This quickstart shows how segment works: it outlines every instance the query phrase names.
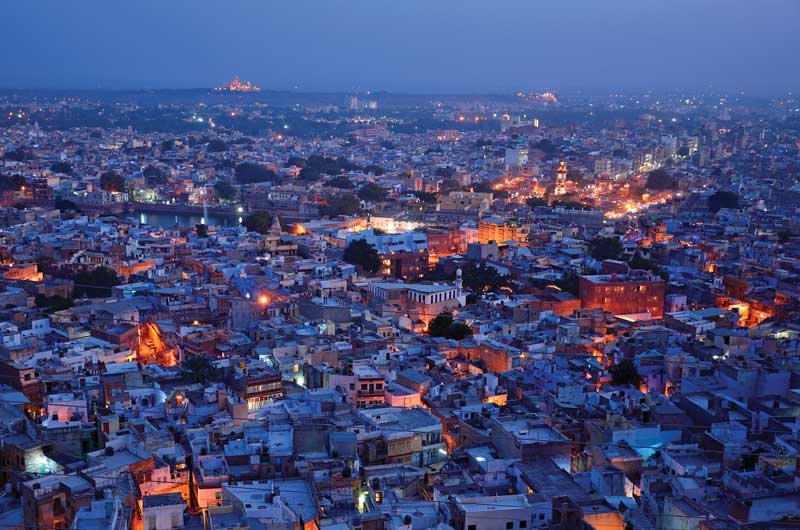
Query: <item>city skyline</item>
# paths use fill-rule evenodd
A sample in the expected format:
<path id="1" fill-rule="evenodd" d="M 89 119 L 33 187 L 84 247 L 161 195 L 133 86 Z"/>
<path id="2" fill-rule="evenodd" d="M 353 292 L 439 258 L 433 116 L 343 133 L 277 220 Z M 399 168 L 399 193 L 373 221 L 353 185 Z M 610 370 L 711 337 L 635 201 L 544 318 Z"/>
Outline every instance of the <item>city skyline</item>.
<path id="1" fill-rule="evenodd" d="M 474 1 L 456 3 L 448 0 L 432 4 L 411 0 L 400 5 L 358 2 L 300 2 L 279 8 L 241 1 L 220 10 L 207 1 L 173 4 L 168 10 L 151 1 L 109 6 L 93 1 L 70 5 L 47 1 L 15 6 L 5 17 L 8 23 L 0 42 L 13 52 L 0 57 L 0 88 L 47 89 L 181 89 L 213 87 L 237 74 L 268 90 L 295 90 L 307 92 L 349 92 L 384 91 L 419 94 L 483 94 L 547 89 L 595 93 L 644 90 L 733 91 L 777 96 L 795 90 L 800 80 L 792 55 L 800 40 L 793 28 L 800 10 L 796 2 L 773 0 L 755 5 L 747 2 L 683 1 L 665 3 L 620 1 L 597 3 L 580 1 L 550 5 L 514 1 L 491 7 Z"/>

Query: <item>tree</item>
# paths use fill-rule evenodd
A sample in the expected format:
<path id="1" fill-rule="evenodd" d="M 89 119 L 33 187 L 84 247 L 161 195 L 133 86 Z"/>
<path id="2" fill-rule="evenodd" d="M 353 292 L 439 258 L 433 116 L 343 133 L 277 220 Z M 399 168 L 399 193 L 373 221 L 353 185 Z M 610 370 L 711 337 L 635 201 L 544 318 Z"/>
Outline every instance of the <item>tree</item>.
<path id="1" fill-rule="evenodd" d="M 235 176 L 238 183 L 243 184 L 247 184 L 271 181 L 275 181 L 276 177 L 276 173 L 272 170 L 258 164 L 248 162 L 244 162 L 237 165 L 235 169 Z"/>
<path id="2" fill-rule="evenodd" d="M 326 203 L 319 207 L 319 212 L 321 216 L 335 217 L 341 215 L 349 216 L 355 214 L 360 209 L 360 201 L 355 195 L 350 194 L 346 195 L 336 195 L 326 198 Z"/>
<path id="3" fill-rule="evenodd" d="M 546 206 L 548 201 L 543 198 L 537 197 L 531 197 L 525 200 L 527 206 L 532 209 L 533 208 L 539 206 Z"/>
<path id="4" fill-rule="evenodd" d="M 638 387 L 641 381 L 641 377 L 638 372 L 632 360 L 628 359 L 623 359 L 622 361 L 612 366 L 609 370 L 612 380 L 612 384 L 616 386 L 625 385 L 631 385 Z"/>
<path id="5" fill-rule="evenodd" d="M 492 186 L 491 182 L 487 180 L 482 180 L 477 182 L 476 182 L 471 186 L 471 190 L 475 192 L 486 193 L 491 193 L 495 191 Z"/>
<path id="6" fill-rule="evenodd" d="M 381 266 L 381 261 L 376 249 L 364 239 L 352 240 L 346 248 L 344 252 L 343 258 L 345 262 L 359 266 L 366 272 L 374 273 L 378 272 Z"/>
<path id="7" fill-rule="evenodd" d="M 100 175 L 100 188 L 106 191 L 120 193 L 125 191 L 126 186 L 125 179 L 114 171 L 106 171 Z"/>
<path id="8" fill-rule="evenodd" d="M 715 193 L 708 197 L 707 204 L 708 208 L 715 213 L 724 208 L 727 209 L 738 209 L 740 198 L 738 194 L 734 192 L 723 190 L 717 190 Z"/>
<path id="9" fill-rule="evenodd" d="M 195 356 L 190 357 L 180 364 L 181 379 L 185 382 L 190 383 L 206 383 L 220 380 L 222 374 L 220 369 L 214 367 L 212 357 L 205 355 Z"/>
<path id="10" fill-rule="evenodd" d="M 214 184 L 214 191 L 218 198 L 224 200 L 232 201 L 236 199 L 238 195 L 238 191 L 234 186 L 226 182 L 219 181 Z"/>
<path id="11" fill-rule="evenodd" d="M 196 233 L 199 238 L 207 238 L 208 236 L 208 230 L 206 225 L 201 223 L 196 225 L 195 224 Z"/>
<path id="12" fill-rule="evenodd" d="M 667 171 L 661 168 L 648 172 L 645 187 L 649 190 L 673 190 L 678 187 L 678 183 Z"/>
<path id="13" fill-rule="evenodd" d="M 464 188 L 454 179 L 450 178 L 446 178 L 439 183 L 439 193 L 444 194 L 448 193 L 452 191 L 458 191 Z"/>
<path id="14" fill-rule="evenodd" d="M 454 322 L 452 313 L 444 312 L 436 316 L 428 325 L 428 334 L 432 337 L 441 337 L 456 340 L 461 340 L 472 335 L 472 331 L 470 327 L 463 323 L 459 322 Z"/>
<path id="15" fill-rule="evenodd" d="M 662 269 L 658 263 L 650 259 L 644 258 L 637 251 L 628 262 L 629 267 L 632 269 L 646 270 L 659 275 L 666 281 L 668 280 L 668 273 Z"/>
<path id="16" fill-rule="evenodd" d="M 554 154 L 559 152 L 559 148 L 549 139 L 542 139 L 533 146 L 534 148 L 542 151 L 548 154 Z"/>
<path id="17" fill-rule="evenodd" d="M 476 265 L 472 262 L 462 268 L 462 278 L 463 286 L 472 291 L 480 292 L 487 291 L 496 292 L 502 287 L 510 287 L 513 285 L 511 277 L 506 275 L 500 275 L 496 268 L 485 264 Z"/>
<path id="18" fill-rule="evenodd" d="M 228 146 L 224 141 L 217 139 L 211 139 L 207 145 L 207 152 L 211 153 L 215 153 L 224 152 L 228 150 Z"/>
<path id="19" fill-rule="evenodd" d="M 18 174 L 12 175 L 0 175 L 0 191 L 15 190 L 13 191 L 20 190 L 25 184 L 25 179 L 22 175 Z"/>
<path id="20" fill-rule="evenodd" d="M 54 173 L 71 174 L 73 169 L 71 165 L 67 162 L 60 161 L 54 163 L 50 166 L 50 170 Z"/>
<path id="21" fill-rule="evenodd" d="M 341 189 L 353 189 L 355 186 L 351 180 L 347 177 L 343 175 L 339 175 L 330 180 L 328 184 L 332 187 L 335 187 Z"/>
<path id="22" fill-rule="evenodd" d="M 363 170 L 365 173 L 372 174 L 376 176 L 380 176 L 384 174 L 386 170 L 382 166 L 375 164 L 371 164 L 364 167 Z"/>
<path id="23" fill-rule="evenodd" d="M 579 294 L 579 289 L 580 275 L 573 271 L 566 274 L 559 280 L 554 283 L 558 288 L 565 292 L 571 293 L 577 297 Z"/>
<path id="24" fill-rule="evenodd" d="M 426 204 L 435 204 L 437 201 L 437 196 L 435 193 L 420 191 L 413 191 L 412 194 L 415 195 L 420 202 Z"/>
<path id="25" fill-rule="evenodd" d="M 75 284 L 74 291 L 74 296 L 79 298 L 84 297 L 96 298 L 97 297 L 109 297 L 111 294 L 111 287 L 121 284 L 120 279 L 115 271 L 109 268 L 103 266 L 99 266 L 92 269 L 84 269 L 74 275 L 73 280 Z"/>
<path id="26" fill-rule="evenodd" d="M 619 239 L 615 237 L 594 237 L 589 243 L 589 252 L 592 257 L 598 261 L 609 260 L 618 260 L 622 257 L 624 248 Z"/>
<path id="27" fill-rule="evenodd" d="M 75 202 L 66 199 L 58 198 L 54 200 L 54 207 L 62 212 L 69 210 L 77 212 L 81 211 Z"/>
<path id="28" fill-rule="evenodd" d="M 379 202 L 384 200 L 388 192 L 386 189 L 374 183 L 368 182 L 361 187 L 358 191 L 357 194 L 360 199 L 370 202 Z"/>
<path id="29" fill-rule="evenodd" d="M 273 215 L 266 211 L 255 211 L 247 216 L 242 220 L 241 225 L 247 228 L 248 231 L 264 234 L 268 233 L 273 221 Z"/>
<path id="30" fill-rule="evenodd" d="M 75 304 L 72 298 L 66 298 L 59 295 L 47 296 L 40 293 L 35 296 L 35 305 L 39 308 L 44 309 L 45 313 L 52 313 L 70 308 Z"/>

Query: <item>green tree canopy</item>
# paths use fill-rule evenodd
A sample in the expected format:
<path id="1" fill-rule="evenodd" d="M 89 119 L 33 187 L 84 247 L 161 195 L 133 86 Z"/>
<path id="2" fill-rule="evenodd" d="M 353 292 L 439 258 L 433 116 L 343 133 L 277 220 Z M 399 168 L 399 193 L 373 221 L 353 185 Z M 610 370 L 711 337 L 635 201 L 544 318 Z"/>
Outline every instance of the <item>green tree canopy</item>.
<path id="1" fill-rule="evenodd" d="M 276 180 L 276 175 L 274 171 L 259 164 L 248 162 L 244 162 L 237 165 L 235 169 L 235 174 L 237 182 L 241 184 L 249 184 Z"/>
<path id="2" fill-rule="evenodd" d="M 638 372 L 632 360 L 628 359 L 623 359 L 622 361 L 612 366 L 609 370 L 609 372 L 612 378 L 612 384 L 616 386 L 623 385 L 631 385 L 638 387 L 641 381 L 641 377 Z"/>
<path id="3" fill-rule="evenodd" d="M 126 187 L 125 179 L 114 171 L 106 171 L 100 175 L 100 188 L 106 191 L 120 193 L 125 191 Z"/>
<path id="4" fill-rule="evenodd" d="M 22 175 L 18 174 L 12 175 L 0 175 L 0 191 L 15 190 L 20 190 L 25 184 L 25 179 Z"/>
<path id="5" fill-rule="evenodd" d="M 73 280 L 75 284 L 74 291 L 74 296 L 78 298 L 83 297 L 95 298 L 100 297 L 109 297 L 111 294 L 111 287 L 121 284 L 120 278 L 114 270 L 103 266 L 99 266 L 92 269 L 84 269 L 80 271 L 73 276 Z"/>
<path id="6" fill-rule="evenodd" d="M 588 247 L 590 255 L 595 259 L 601 261 L 609 259 L 612 260 L 619 260 L 622 258 L 624 249 L 622 244 L 618 238 L 613 236 L 611 237 L 596 237 L 591 240 Z"/>
<path id="7" fill-rule="evenodd" d="M 238 196 L 238 192 L 236 188 L 232 185 L 223 181 L 219 181 L 214 184 L 214 191 L 218 198 L 230 201 L 235 200 Z"/>
<path id="8" fill-rule="evenodd" d="M 334 195 L 326 198 L 326 203 L 319 207 L 319 212 L 321 216 L 335 217 L 341 215 L 349 216 L 354 214 L 360 210 L 360 201 L 354 194 L 347 194 L 345 195 Z"/>
<path id="9" fill-rule="evenodd" d="M 365 272 L 375 273 L 380 270 L 381 262 L 377 250 L 364 239 L 350 241 L 344 252 L 343 258 L 345 262 L 361 267 Z"/>
<path id="10" fill-rule="evenodd" d="M 260 210 L 251 213 L 242 220 L 241 225 L 247 228 L 248 231 L 264 234 L 268 233 L 273 221 L 273 216 L 270 212 Z"/>
<path id="11" fill-rule="evenodd" d="M 208 355 L 195 356 L 190 357 L 181 363 L 180 367 L 181 379 L 187 383 L 206 383 L 210 381 L 218 381 L 222 375 L 222 371 L 213 366 L 213 359 Z"/>
<path id="12" fill-rule="evenodd" d="M 386 189 L 374 183 L 368 182 L 359 189 L 357 193 L 358 197 L 365 201 L 375 202 L 379 202 L 384 200 L 388 192 Z"/>
<path id="13" fill-rule="evenodd" d="M 228 150 L 228 145 L 224 141 L 217 139 L 211 139 L 207 145 L 207 152 L 212 153 L 216 153 L 223 152 Z"/>
<path id="14" fill-rule="evenodd" d="M 707 204 L 708 208 L 715 213 L 724 208 L 729 209 L 735 209 L 739 208 L 740 197 L 737 193 L 725 190 L 717 190 L 715 193 L 708 197 Z"/>
<path id="15" fill-rule="evenodd" d="M 54 173 L 71 174 L 73 169 L 71 164 L 63 161 L 53 163 L 50 167 L 50 170 Z"/>
<path id="16" fill-rule="evenodd" d="M 472 331 L 470 327 L 463 323 L 459 322 L 454 322 L 452 313 L 444 312 L 436 316 L 428 325 L 428 334 L 432 337 L 441 337 L 454 340 L 461 340 L 472 335 Z"/>
<path id="17" fill-rule="evenodd" d="M 59 295 L 47 296 L 40 293 L 35 295 L 35 305 L 39 308 L 44 309 L 44 313 L 52 313 L 70 308 L 75 304 L 72 298 L 66 298 Z"/>
<path id="18" fill-rule="evenodd" d="M 648 173 L 645 186 L 649 190 L 673 190 L 678 188 L 678 183 L 664 168 L 659 168 Z"/>
<path id="19" fill-rule="evenodd" d="M 351 180 L 347 177 L 343 175 L 338 175 L 329 181 L 328 184 L 332 187 L 343 189 L 353 189 L 355 186 Z"/>
<path id="20" fill-rule="evenodd" d="M 546 199 L 538 197 L 531 197 L 525 200 L 526 204 L 529 208 L 533 208 L 539 206 L 545 206 L 548 204 Z"/>

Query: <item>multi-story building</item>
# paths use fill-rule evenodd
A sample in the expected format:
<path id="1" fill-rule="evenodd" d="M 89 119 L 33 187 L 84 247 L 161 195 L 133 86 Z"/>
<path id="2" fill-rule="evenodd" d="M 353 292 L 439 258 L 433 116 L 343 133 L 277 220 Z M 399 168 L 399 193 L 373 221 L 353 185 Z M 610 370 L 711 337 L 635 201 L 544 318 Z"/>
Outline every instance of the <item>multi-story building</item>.
<path id="1" fill-rule="evenodd" d="M 497 217 L 488 217 L 480 221 L 478 229 L 478 239 L 481 244 L 486 244 L 492 241 L 499 243 L 509 241 L 525 241 L 528 235 L 523 226 L 518 223 Z"/>
<path id="2" fill-rule="evenodd" d="M 633 275 L 620 275 L 614 274 L 581 276 L 579 284 L 579 290 L 582 308 L 601 308 L 616 315 L 647 315 L 651 318 L 663 318 L 664 311 L 665 282 L 659 277 L 648 273 L 641 273 Z"/>

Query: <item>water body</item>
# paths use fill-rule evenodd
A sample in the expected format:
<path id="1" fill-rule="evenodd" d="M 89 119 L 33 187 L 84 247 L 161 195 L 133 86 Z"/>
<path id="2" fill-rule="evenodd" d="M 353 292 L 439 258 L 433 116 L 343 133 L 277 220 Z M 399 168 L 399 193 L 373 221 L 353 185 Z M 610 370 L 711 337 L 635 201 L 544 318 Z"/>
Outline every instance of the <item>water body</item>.
<path id="1" fill-rule="evenodd" d="M 193 227 L 203 221 L 202 215 L 190 214 L 179 214 L 151 213 L 135 210 L 130 217 L 143 224 L 158 226 L 169 228 L 176 225 Z M 205 224 L 227 227 L 235 227 L 240 225 L 241 217 L 230 215 L 225 215 L 209 214 L 209 218 L 205 220 Z"/>

